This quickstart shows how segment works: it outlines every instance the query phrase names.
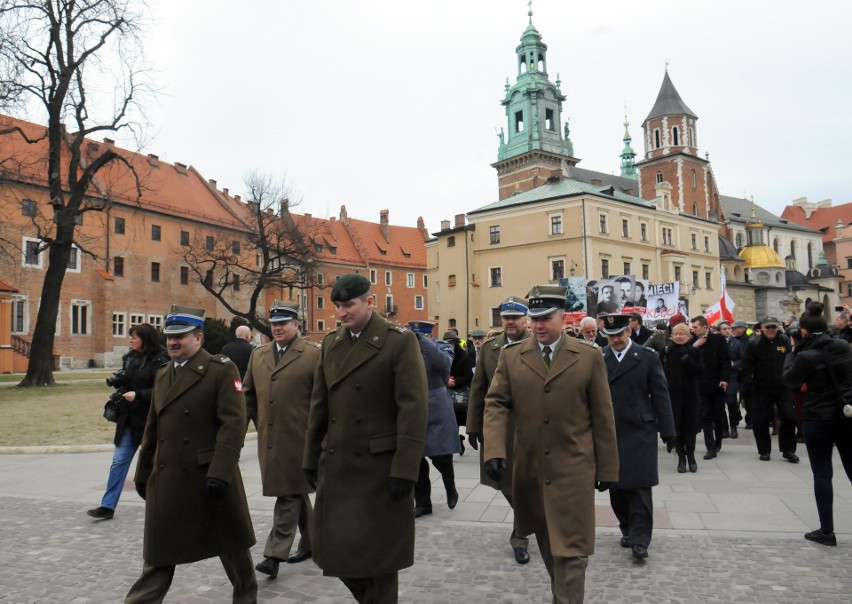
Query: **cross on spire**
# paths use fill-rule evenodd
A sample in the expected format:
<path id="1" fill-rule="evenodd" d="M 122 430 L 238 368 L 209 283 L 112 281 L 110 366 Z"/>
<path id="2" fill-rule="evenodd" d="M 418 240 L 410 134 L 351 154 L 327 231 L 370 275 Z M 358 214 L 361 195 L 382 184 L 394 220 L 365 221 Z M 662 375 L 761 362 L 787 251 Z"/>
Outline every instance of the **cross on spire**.
<path id="1" fill-rule="evenodd" d="M 532 0 L 528 0 L 527 5 L 528 3 L 528 11 L 529 23 L 532 24 L 532 14 L 533 16 L 532 7 Z"/>

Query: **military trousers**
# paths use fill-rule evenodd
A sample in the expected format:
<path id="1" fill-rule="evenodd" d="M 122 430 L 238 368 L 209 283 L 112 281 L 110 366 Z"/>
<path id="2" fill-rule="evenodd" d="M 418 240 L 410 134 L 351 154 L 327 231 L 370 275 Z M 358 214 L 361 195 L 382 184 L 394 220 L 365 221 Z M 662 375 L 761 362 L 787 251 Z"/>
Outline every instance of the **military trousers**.
<path id="1" fill-rule="evenodd" d="M 528 549 L 529 539 L 525 536 L 519 534 L 516 522 L 513 522 L 513 529 L 510 538 L 510 544 L 513 550 L 520 548 L 526 550 Z M 513 500 L 511 495 L 504 492 L 502 493 L 512 509 L 514 509 L 513 504 Z"/>
<path id="2" fill-rule="evenodd" d="M 398 572 L 394 572 L 376 577 L 362 578 L 340 578 L 343 583 L 351 592 L 359 604 L 398 604 Z"/>
<path id="3" fill-rule="evenodd" d="M 535 533 L 541 554 L 551 580 L 552 604 L 581 604 L 584 600 L 585 574 L 588 562 L 588 556 L 570 557 L 553 557 L 546 527 L 544 529 Z"/>
<path id="4" fill-rule="evenodd" d="M 234 604 L 253 604 L 257 602 L 257 582 L 253 563 L 249 549 L 242 551 L 219 555 L 221 562 L 229 579 L 233 586 L 232 600 Z M 155 566 L 144 562 L 142 574 L 132 586 L 125 599 L 125 604 L 141 604 L 162 603 L 171 585 L 175 571 L 175 565 Z"/>
<path id="5" fill-rule="evenodd" d="M 308 495 L 303 495 L 281 496 L 276 498 L 273 514 L 273 525 L 268 536 L 264 550 L 264 556 L 281 560 L 286 560 L 289 556 L 290 551 L 295 538 L 297 525 L 301 535 L 297 550 L 305 552 L 312 551 L 309 528 L 313 513 L 313 509 Z"/>

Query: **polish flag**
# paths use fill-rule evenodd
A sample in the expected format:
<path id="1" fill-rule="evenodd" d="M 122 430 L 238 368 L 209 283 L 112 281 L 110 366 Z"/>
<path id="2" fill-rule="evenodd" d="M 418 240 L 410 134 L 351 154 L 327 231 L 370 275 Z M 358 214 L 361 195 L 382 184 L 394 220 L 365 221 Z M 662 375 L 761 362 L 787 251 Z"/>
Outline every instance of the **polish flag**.
<path id="1" fill-rule="evenodd" d="M 729 322 L 733 322 L 734 318 L 732 313 L 735 306 L 734 302 L 727 293 L 726 284 L 726 280 L 724 268 L 721 268 L 721 296 L 720 301 L 708 308 L 704 315 L 710 326 L 723 319 Z"/>

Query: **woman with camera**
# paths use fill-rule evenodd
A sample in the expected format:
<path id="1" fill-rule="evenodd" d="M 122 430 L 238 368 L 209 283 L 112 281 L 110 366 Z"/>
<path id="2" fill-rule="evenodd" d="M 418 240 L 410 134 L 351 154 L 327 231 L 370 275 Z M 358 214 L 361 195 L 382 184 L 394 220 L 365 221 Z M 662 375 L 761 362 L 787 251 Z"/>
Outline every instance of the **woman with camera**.
<path id="1" fill-rule="evenodd" d="M 112 519 L 132 460 L 141 441 L 149 409 L 155 374 L 160 367 L 169 360 L 167 353 L 158 342 L 158 334 L 151 325 L 144 323 L 130 327 L 130 349 L 123 359 L 123 368 L 107 380 L 107 384 L 117 389 L 115 394 L 119 394 L 114 442 L 115 450 L 109 473 L 106 490 L 99 507 L 87 511 L 88 515 L 98 519 Z"/>
<path id="2" fill-rule="evenodd" d="M 834 447 L 837 447 L 846 474 L 852 483 L 852 418 L 844 414 L 844 401 L 852 406 L 852 350 L 846 341 L 828 336 L 828 326 L 823 313 L 823 304 L 811 303 L 800 319 L 799 328 L 803 337 L 786 359 L 782 379 L 783 385 L 797 390 L 806 383 L 803 406 L 804 436 L 814 480 L 814 491 L 821 528 L 805 534 L 805 539 L 827 546 L 837 546 L 833 523 L 832 455 Z"/>

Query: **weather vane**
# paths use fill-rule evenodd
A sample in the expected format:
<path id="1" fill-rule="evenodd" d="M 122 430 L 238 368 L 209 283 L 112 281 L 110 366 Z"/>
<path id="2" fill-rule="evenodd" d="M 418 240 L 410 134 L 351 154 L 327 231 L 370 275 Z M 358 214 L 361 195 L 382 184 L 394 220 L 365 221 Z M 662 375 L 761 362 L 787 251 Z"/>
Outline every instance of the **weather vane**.
<path id="1" fill-rule="evenodd" d="M 532 0 L 528 0 L 527 5 L 528 3 L 528 9 L 529 23 L 532 24 L 532 14 L 533 16 L 532 7 Z"/>

